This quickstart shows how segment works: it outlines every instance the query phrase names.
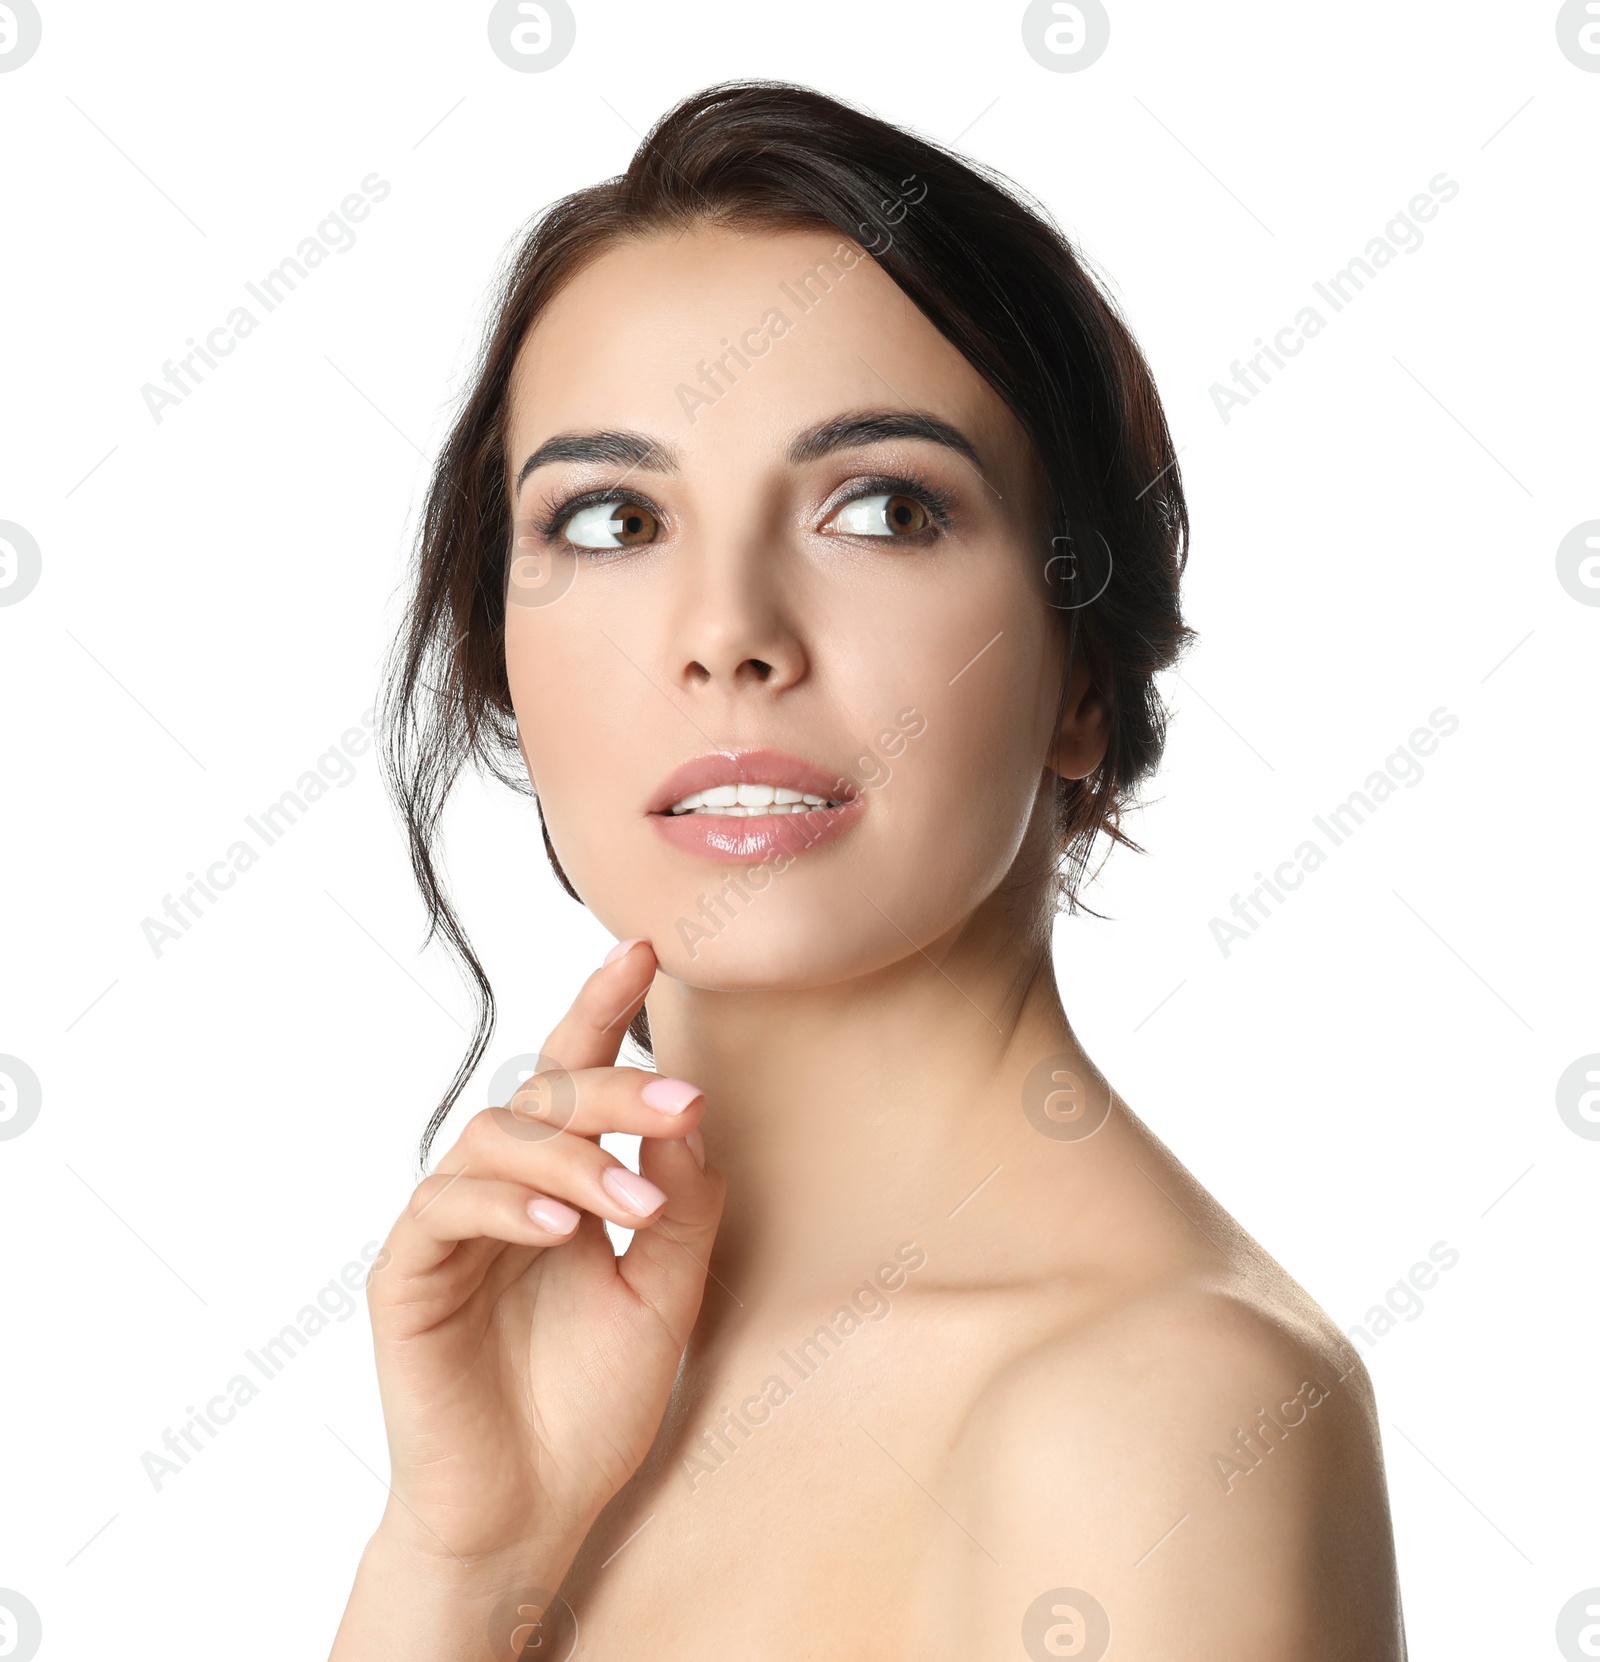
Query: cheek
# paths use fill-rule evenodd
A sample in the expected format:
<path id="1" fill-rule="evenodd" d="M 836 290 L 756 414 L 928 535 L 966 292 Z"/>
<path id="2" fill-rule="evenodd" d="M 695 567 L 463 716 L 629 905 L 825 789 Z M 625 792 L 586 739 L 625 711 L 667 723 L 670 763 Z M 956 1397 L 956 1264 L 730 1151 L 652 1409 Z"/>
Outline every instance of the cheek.
<path id="1" fill-rule="evenodd" d="M 508 610 L 506 633 L 507 675 L 522 748 L 545 817 L 555 837 L 560 823 L 574 820 L 581 833 L 590 829 L 587 822 L 612 810 L 606 793 L 623 787 L 611 750 L 629 729 L 627 713 L 618 709 L 618 677 L 604 675 L 603 654 L 611 650 L 591 631 L 565 629 L 559 617 Z M 579 635 L 588 635 L 589 647 L 583 648 Z"/>
<path id="2" fill-rule="evenodd" d="M 970 885 L 993 886 L 1015 856 L 1038 794 L 1059 694 L 1059 665 L 1049 613 L 1019 580 L 953 595 L 931 592 L 879 619 L 855 642 L 860 678 L 845 699 L 852 711 L 867 720 L 852 771 L 856 780 L 875 800 L 893 850 L 903 860 L 908 885 L 919 886 L 935 877 L 965 894 Z"/>
<path id="3" fill-rule="evenodd" d="M 519 741 L 536 790 L 559 764 L 559 725 L 542 718 L 542 713 L 552 708 L 552 697 L 564 675 L 558 642 L 515 608 L 507 608 L 505 649 L 507 680 L 517 721 Z"/>
<path id="4" fill-rule="evenodd" d="M 906 892 L 925 891 L 931 903 L 938 895 L 959 905 L 974 903 L 1002 878 L 1016 856 L 1034 807 L 1043 772 L 1048 722 L 1040 719 L 1039 680 L 1031 665 L 1018 665 L 997 657 L 1001 643 L 954 684 L 916 708 L 928 725 L 888 767 L 894 770 L 880 796 L 892 843 L 905 852 Z"/>

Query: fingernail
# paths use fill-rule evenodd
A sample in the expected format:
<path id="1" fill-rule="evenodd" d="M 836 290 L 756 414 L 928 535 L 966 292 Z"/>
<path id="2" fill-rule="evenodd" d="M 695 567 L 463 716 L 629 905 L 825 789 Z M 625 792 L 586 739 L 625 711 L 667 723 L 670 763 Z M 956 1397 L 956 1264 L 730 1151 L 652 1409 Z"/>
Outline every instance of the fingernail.
<path id="1" fill-rule="evenodd" d="M 603 967 L 608 966 L 622 957 L 635 945 L 640 944 L 644 938 L 631 938 L 617 942 L 606 955 L 603 961 Z"/>
<path id="2" fill-rule="evenodd" d="M 535 1196 L 527 1202 L 528 1214 L 537 1225 L 553 1234 L 567 1234 L 576 1228 L 582 1217 L 578 1211 L 554 1198 L 545 1196 Z"/>
<path id="3" fill-rule="evenodd" d="M 666 1203 L 667 1196 L 655 1185 L 641 1176 L 622 1166 L 609 1166 L 602 1174 L 600 1182 L 620 1205 L 640 1216 L 648 1216 Z"/>
<path id="4" fill-rule="evenodd" d="M 706 1157 L 703 1138 L 699 1129 L 693 1129 L 684 1139 L 700 1168 L 704 1170 Z"/>
<path id="5" fill-rule="evenodd" d="M 641 1098 L 646 1105 L 670 1114 L 679 1114 L 704 1093 L 697 1087 L 686 1081 L 674 1078 L 656 1078 L 642 1087 Z"/>

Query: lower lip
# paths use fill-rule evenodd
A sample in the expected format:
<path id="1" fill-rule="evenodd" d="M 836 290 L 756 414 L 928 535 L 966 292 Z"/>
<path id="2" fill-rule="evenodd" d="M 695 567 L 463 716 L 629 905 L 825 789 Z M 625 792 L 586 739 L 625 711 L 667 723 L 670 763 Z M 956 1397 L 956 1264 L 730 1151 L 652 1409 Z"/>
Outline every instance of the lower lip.
<path id="1" fill-rule="evenodd" d="M 730 816 L 694 813 L 649 815 L 661 835 L 678 850 L 699 858 L 738 864 L 762 864 L 781 855 L 794 857 L 834 840 L 857 822 L 864 807 L 863 798 L 856 797 L 836 807 L 820 808 L 797 814 Z"/>

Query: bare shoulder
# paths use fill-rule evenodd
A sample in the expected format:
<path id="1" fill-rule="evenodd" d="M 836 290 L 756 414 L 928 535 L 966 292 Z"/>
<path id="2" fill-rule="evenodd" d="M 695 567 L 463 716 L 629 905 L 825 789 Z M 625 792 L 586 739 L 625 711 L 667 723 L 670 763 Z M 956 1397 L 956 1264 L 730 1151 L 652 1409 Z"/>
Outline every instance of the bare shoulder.
<path id="1" fill-rule="evenodd" d="M 1114 1633 L 1118 1662 L 1181 1655 L 1189 1662 L 1400 1662 L 1404 1649 L 1376 1414 L 1367 1372 L 1331 1323 L 1284 1278 L 1283 1289 L 1264 1291 L 1262 1281 L 1211 1273 L 1175 1273 L 1046 1334 L 998 1369 L 963 1425 L 950 1465 L 950 1509 L 970 1534 L 940 1547 L 936 1575 L 963 1586 L 972 1625 L 957 1648 L 969 1656 L 1029 1654 L 1095 1660 Z"/>

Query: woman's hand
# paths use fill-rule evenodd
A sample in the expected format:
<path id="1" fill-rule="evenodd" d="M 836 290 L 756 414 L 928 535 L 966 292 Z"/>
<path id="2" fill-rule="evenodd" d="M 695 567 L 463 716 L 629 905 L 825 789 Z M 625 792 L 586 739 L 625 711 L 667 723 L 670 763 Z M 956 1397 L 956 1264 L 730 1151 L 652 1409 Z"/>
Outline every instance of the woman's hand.
<path id="1" fill-rule="evenodd" d="M 705 1099 L 694 1086 L 614 1064 L 623 1034 L 651 984 L 657 961 L 647 942 L 636 942 L 590 977 L 541 1054 L 548 1067 L 521 1086 L 509 1105 L 479 1112 L 394 1224 L 367 1287 L 390 1453 L 392 1498 L 378 1533 L 436 1567 L 568 1561 L 601 1509 L 640 1466 L 656 1435 L 699 1305 L 723 1199 L 723 1179 L 707 1169 L 697 1130 Z M 598 1145 L 601 1132 L 639 1133 L 642 1177 Z M 637 1231 L 625 1255 L 615 1256 L 600 1219 Z"/>

